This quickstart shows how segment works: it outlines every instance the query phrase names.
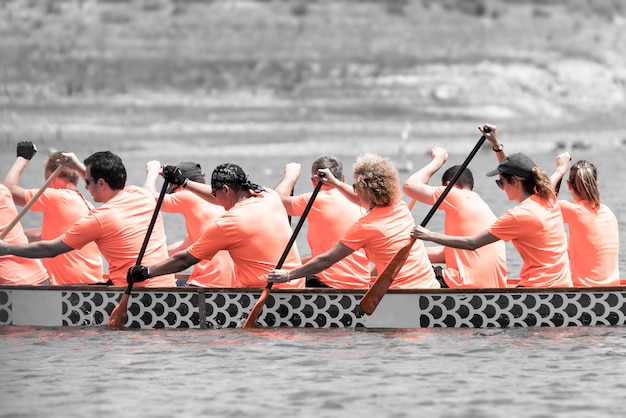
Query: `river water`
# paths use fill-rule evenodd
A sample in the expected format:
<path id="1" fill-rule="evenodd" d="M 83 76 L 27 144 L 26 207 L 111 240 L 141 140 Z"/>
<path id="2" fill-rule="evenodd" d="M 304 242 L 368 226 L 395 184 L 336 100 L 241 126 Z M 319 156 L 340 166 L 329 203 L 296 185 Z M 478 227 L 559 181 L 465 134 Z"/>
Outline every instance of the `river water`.
<path id="1" fill-rule="evenodd" d="M 141 417 L 203 416 L 236 417 L 271 416 L 322 417 L 354 416 L 373 417 L 612 417 L 623 416 L 626 405 L 626 327 L 533 328 L 501 330 L 434 329 L 379 331 L 270 329 L 262 330 L 113 331 L 102 328 L 68 328 L 0 327 L 0 365 L 2 369 L 0 384 L 1 417 L 105 417 L 118 416 Z"/>
<path id="2" fill-rule="evenodd" d="M 0 327 L 0 417 L 67 417 L 130 416 L 145 417 L 200 416 L 238 417 L 262 416 L 335 417 L 339 416 L 432 417 L 623 417 L 626 406 L 626 327 L 535 328 L 502 330 L 436 329 L 378 331 L 270 329 L 266 330 L 114 331 L 103 328 L 66 328 Z M 192 159 L 200 161 L 207 172 L 222 161 L 238 162 L 259 184 L 274 186 L 281 178 L 283 165 L 291 160 L 303 164 L 303 174 L 295 193 L 310 191 L 307 171 L 315 155 L 299 153 L 279 155 L 201 155 L 194 157 L 164 149 L 148 154 L 142 151 L 119 152 L 128 168 L 130 184 L 141 184 L 145 176 L 144 165 L 149 158 L 169 163 Z M 626 232 L 626 196 L 624 192 L 623 150 L 607 146 L 573 152 L 574 161 L 585 157 L 598 165 L 602 199 L 617 215 L 622 240 Z M 497 165 L 492 151 L 479 153 L 469 167 L 474 170 L 477 190 L 498 215 L 514 205 L 484 173 Z M 184 238 L 182 216 L 168 214 L 165 219 L 169 242 Z M 551 172 L 556 151 L 510 150 L 528 152 L 537 163 Z M 30 163 L 22 184 L 36 186 L 42 183 L 41 167 Z M 519 273 L 520 260 L 512 246 L 506 246 L 511 278 Z M 415 169 L 428 162 L 427 148 L 409 157 Z M 419 204 L 412 210 L 418 224 L 430 209 Z M 2 168 L 13 162 L 14 150 L 2 149 Z M 468 153 L 451 153 L 448 164 L 460 164 Z M 307 254 L 304 228 L 297 242 L 301 255 Z M 442 216 L 436 215 L 428 226 L 435 230 L 442 230 Z M 626 277 L 626 257 L 623 244 L 620 255 L 621 276 Z M 349 173 L 355 154 L 340 154 Z M 25 226 L 37 226 L 38 218 L 29 213 L 24 219 Z M 564 184 L 561 198 L 570 198 Z M 405 158 L 391 155 L 392 159 L 406 163 Z M 401 174 L 403 180 L 411 173 L 404 169 Z M 469 140 L 467 152 L 474 146 Z"/>

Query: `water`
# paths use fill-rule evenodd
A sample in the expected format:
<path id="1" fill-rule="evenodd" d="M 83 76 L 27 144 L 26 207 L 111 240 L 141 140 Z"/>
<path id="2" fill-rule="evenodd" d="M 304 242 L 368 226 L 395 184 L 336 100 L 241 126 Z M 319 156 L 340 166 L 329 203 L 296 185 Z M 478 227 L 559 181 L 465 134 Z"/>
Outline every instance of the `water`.
<path id="1" fill-rule="evenodd" d="M 624 416 L 626 379 L 626 327 L 598 327 L 554 329 L 535 328 L 502 330 L 438 329 L 379 331 L 279 329 L 274 330 L 114 331 L 103 328 L 64 328 L 0 327 L 0 417 L 30 416 L 136 416 L 145 417 L 200 416 L 238 417 L 283 415 L 305 417 L 369 416 L 402 417 L 425 416 L 448 417 L 597 417 Z M 169 164 L 196 158 L 208 173 L 219 162 L 238 162 L 255 182 L 271 187 L 280 181 L 284 164 L 293 160 L 303 165 L 303 175 L 294 192 L 311 191 L 306 173 L 317 153 L 332 152 L 343 158 L 347 173 L 360 151 L 312 150 L 306 144 L 289 146 L 289 150 L 254 148 L 253 152 L 229 153 L 218 147 L 194 155 L 185 147 L 121 150 L 111 149 L 121 155 L 129 171 L 129 184 L 143 184 L 145 162 L 153 158 Z M 608 146 L 572 152 L 574 160 L 587 158 L 598 165 L 602 200 L 617 214 L 622 240 L 626 232 L 626 195 L 622 193 L 625 176 L 622 169 L 624 150 Z M 487 150 L 478 154 L 469 166 L 475 172 L 476 188 L 498 216 L 513 205 L 485 173 L 497 164 L 492 152 Z M 524 151 L 550 172 L 554 166 L 555 150 L 547 150 L 538 143 L 521 149 L 508 142 L 508 152 Z M 419 147 L 403 158 L 389 151 L 393 161 L 411 162 L 416 169 L 427 163 L 429 146 Z M 182 216 L 164 215 L 169 242 L 184 238 Z M 28 165 L 22 184 L 35 187 L 42 184 L 41 159 Z M 460 164 L 475 143 L 439 144 L 462 150 L 451 154 L 447 164 Z M 520 259 L 510 244 L 507 248 L 510 277 L 518 276 Z M 14 159 L 14 147 L 1 147 L 0 164 L 5 171 Z M 418 203 L 412 212 L 419 224 L 429 208 Z M 296 241 L 302 256 L 307 254 L 305 227 Z M 37 226 L 41 219 L 30 213 L 23 218 L 25 227 Z M 442 231 L 443 217 L 438 213 L 427 226 Z M 626 253 L 622 244 L 620 255 L 621 277 L 626 276 Z M 564 185 L 561 198 L 570 198 Z M 83 159 L 87 151 L 73 150 Z M 402 181 L 411 173 L 402 170 Z M 372 149 L 384 155 L 384 149 Z"/>
<path id="2" fill-rule="evenodd" d="M 534 328 L 502 330 L 438 329 L 386 331 L 318 330 L 283 329 L 279 330 L 112 331 L 101 328 L 68 329 L 64 328 L 0 327 L 1 369 L 0 392 L 1 416 L 147 416 L 152 417 L 197 416 L 241 417 L 264 416 L 333 417 L 341 416 L 390 417 L 434 416 L 441 417 L 590 417 L 623 416 L 626 366 L 626 327 L 584 327 L 564 329 Z"/>

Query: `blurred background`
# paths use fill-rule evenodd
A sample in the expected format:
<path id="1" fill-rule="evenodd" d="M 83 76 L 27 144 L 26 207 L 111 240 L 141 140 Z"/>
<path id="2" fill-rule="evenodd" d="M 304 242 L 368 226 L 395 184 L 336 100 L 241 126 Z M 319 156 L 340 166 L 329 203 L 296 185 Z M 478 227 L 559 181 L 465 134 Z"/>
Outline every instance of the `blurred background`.
<path id="1" fill-rule="evenodd" d="M 146 161 L 156 159 L 172 164 L 190 160 L 200 162 L 207 173 L 224 161 L 239 163 L 255 182 L 271 187 L 281 179 L 284 163 L 301 162 L 305 178 L 314 157 L 330 152 L 343 158 L 348 179 L 355 156 L 368 151 L 388 156 L 398 165 L 403 179 L 427 162 L 430 148 L 443 145 L 450 152 L 450 165 L 462 162 L 480 136 L 475 126 L 488 122 L 496 124 L 507 152 L 526 152 L 549 172 L 559 151 L 569 150 L 575 160 L 585 158 L 598 165 L 604 202 L 617 214 L 623 232 L 626 200 L 620 193 L 625 178 L 621 165 L 626 147 L 626 3 L 620 0 L 332 0 L 0 0 L 0 163 L 5 173 L 15 157 L 15 143 L 26 139 L 34 141 L 40 150 L 25 174 L 21 185 L 34 188 L 43 183 L 43 157 L 51 150 L 72 151 L 82 159 L 93 152 L 108 149 L 123 157 L 131 184 L 142 185 Z M 483 174 L 497 162 L 487 145 L 472 164 L 479 191 L 498 215 L 512 205 Z M 182 222 L 169 221 L 168 238 L 180 239 Z M 310 182 L 301 180 L 295 192 L 310 191 Z M 414 214 L 418 223 L 429 209 L 416 207 Z M 27 227 L 40 221 L 31 213 L 23 221 Z M 626 271 L 625 255 L 621 257 L 622 272 Z M 440 227 L 435 218 L 432 229 Z"/>

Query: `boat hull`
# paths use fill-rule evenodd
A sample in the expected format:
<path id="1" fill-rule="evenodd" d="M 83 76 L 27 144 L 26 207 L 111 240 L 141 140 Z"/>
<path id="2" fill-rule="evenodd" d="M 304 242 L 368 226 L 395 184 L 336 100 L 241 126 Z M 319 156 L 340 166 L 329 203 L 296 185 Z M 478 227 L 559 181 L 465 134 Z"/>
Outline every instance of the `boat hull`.
<path id="1" fill-rule="evenodd" d="M 626 325 L 626 286 L 607 288 L 581 289 L 513 289 L 430 290 L 389 291 L 371 317 L 363 314 L 358 306 L 365 292 L 327 289 L 273 290 L 268 298 L 258 321 L 260 327 L 333 328 L 423 328 L 436 327 L 499 328 L 541 326 L 558 327 L 571 326 Z M 133 291 L 129 303 L 126 327 L 141 329 L 178 328 L 204 329 L 235 328 L 240 327 L 261 293 L 261 289 L 144 288 Z M 67 326 L 107 326 L 110 315 L 122 295 L 124 288 L 101 286 L 58 286 L 40 287 L 18 286 L 0 286 L 0 325 Z"/>

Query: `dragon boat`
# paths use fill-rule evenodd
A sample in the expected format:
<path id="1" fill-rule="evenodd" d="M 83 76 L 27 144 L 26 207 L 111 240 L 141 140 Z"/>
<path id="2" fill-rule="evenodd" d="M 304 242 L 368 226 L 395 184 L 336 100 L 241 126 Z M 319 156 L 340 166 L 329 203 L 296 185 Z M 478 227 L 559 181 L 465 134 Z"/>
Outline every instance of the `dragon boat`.
<path id="1" fill-rule="evenodd" d="M 276 289 L 271 292 L 257 321 L 258 327 L 334 328 L 371 329 L 449 327 L 482 328 L 594 326 L 607 326 L 626 325 L 626 281 L 622 279 L 620 286 L 591 288 L 560 288 L 538 289 L 512 287 L 507 289 L 451 289 L 389 290 L 371 316 L 364 314 L 358 305 L 366 290 L 311 289 L 285 290 Z M 262 289 L 220 288 L 135 288 L 128 302 L 128 318 L 124 327 L 138 329 L 182 328 L 187 329 L 215 329 L 240 327 L 261 294 Z M 118 303 L 125 288 L 108 286 L 18 286 L 0 285 L 0 325 L 61 326 L 107 326 L 111 313 Z"/>

